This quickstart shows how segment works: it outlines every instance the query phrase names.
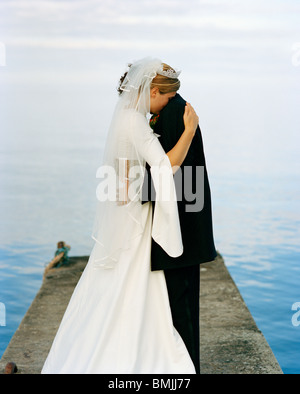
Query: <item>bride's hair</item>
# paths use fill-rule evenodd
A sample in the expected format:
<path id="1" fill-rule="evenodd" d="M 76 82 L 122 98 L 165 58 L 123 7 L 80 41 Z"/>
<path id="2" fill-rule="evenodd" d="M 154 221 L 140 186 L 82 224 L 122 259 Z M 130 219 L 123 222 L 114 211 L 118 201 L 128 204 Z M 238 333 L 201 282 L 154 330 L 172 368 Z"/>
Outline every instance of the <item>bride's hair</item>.
<path id="1" fill-rule="evenodd" d="M 158 74 L 157 74 L 155 78 L 153 78 L 150 88 L 157 87 L 159 88 L 159 92 L 162 94 L 170 93 L 178 91 L 180 87 L 180 81 L 176 78 L 170 78 L 166 76 Z M 120 78 L 119 85 L 117 89 L 119 93 L 119 95 L 121 95 L 123 91 L 121 87 L 126 77 L 128 72 L 126 71 L 122 77 Z M 166 71 L 170 70 L 174 72 L 176 71 L 170 66 L 168 64 L 162 63 L 163 67 L 163 71 Z M 131 64 L 128 64 L 129 69 L 131 66 Z"/>

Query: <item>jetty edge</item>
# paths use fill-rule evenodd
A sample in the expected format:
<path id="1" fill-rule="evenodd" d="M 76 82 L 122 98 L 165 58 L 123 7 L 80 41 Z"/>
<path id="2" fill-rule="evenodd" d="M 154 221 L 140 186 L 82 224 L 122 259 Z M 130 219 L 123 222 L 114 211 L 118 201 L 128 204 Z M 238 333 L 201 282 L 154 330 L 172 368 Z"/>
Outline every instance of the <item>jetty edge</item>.
<path id="1" fill-rule="evenodd" d="M 200 264 L 200 374 L 284 374 L 268 343 L 256 324 L 227 268 L 221 255 L 218 255 L 214 262 Z"/>
<path id="2" fill-rule="evenodd" d="M 17 368 L 16 374 L 40 374 L 58 328 L 75 287 L 88 261 L 89 256 L 84 256 L 80 257 L 70 257 L 68 264 L 61 267 L 51 269 L 45 277 L 39 290 L 7 347 L 0 361 L 0 374 L 4 373 L 8 363 L 13 362 Z"/>
<path id="3" fill-rule="evenodd" d="M 274 355 L 262 333 L 257 327 L 250 313 L 224 263 L 223 257 L 219 254 L 216 260 L 200 265 L 200 356 L 201 374 L 279 374 L 283 373 Z M 46 276 L 37 294 L 10 342 L 0 361 L 0 374 L 40 374 L 58 328 L 75 287 L 88 261 L 89 255 L 79 257 L 70 257 L 68 265 L 50 270 Z"/>

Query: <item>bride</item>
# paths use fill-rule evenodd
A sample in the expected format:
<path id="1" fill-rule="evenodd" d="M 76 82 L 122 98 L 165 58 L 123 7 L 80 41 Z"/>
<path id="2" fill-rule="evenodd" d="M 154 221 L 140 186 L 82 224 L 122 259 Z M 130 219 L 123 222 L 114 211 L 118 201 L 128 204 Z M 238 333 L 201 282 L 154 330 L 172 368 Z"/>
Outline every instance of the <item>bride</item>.
<path id="1" fill-rule="evenodd" d="M 175 95 L 180 85 L 178 78 L 179 72 L 157 59 L 146 58 L 132 63 L 120 81 L 119 91 L 120 95 L 111 123 L 106 143 L 103 164 L 98 170 L 97 175 L 101 180 L 97 189 L 98 204 L 93 235 L 95 243 L 87 265 L 74 291 L 42 370 L 42 374 L 74 373 L 122 374 L 184 374 L 195 373 L 195 368 L 183 341 L 173 326 L 166 285 L 163 271 L 151 271 L 150 265 L 151 247 L 151 236 L 172 258 L 181 255 L 183 251 L 173 175 L 186 156 L 198 123 L 198 118 L 190 103 L 186 105 L 184 116 L 185 130 L 175 147 L 167 153 L 161 147 L 158 136 L 154 134 L 147 119 L 149 113 L 158 114 Z M 156 203 L 153 213 L 151 203 L 141 204 L 141 188 L 144 182 L 146 161 L 150 166 L 156 194 Z"/>

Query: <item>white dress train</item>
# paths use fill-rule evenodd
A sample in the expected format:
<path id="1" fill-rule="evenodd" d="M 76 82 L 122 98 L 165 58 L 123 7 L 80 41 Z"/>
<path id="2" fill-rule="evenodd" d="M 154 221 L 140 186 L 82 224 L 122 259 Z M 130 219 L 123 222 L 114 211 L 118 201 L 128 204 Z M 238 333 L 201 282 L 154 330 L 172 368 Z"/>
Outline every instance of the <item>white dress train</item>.
<path id="1" fill-rule="evenodd" d="M 151 272 L 150 267 L 152 219 L 152 205 L 148 203 L 143 205 L 142 214 L 145 225 L 145 232 L 135 240 L 133 247 L 122 252 L 120 259 L 114 269 L 101 269 L 93 267 L 93 251 L 87 266 L 73 294 L 60 326 L 49 354 L 42 370 L 42 374 L 135 374 L 174 374 L 195 374 L 195 369 L 184 343 L 182 339 L 173 326 L 165 279 L 163 271 L 157 271 Z"/>

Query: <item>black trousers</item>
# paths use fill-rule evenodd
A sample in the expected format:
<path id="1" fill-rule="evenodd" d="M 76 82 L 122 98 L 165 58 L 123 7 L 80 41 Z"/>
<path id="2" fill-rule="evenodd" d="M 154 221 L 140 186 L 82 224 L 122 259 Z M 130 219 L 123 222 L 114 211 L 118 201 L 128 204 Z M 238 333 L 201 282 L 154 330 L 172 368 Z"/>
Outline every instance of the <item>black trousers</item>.
<path id="1" fill-rule="evenodd" d="M 196 373 L 200 375 L 200 356 L 199 352 L 200 342 L 199 338 L 200 334 L 199 329 L 199 304 L 200 282 L 200 265 L 193 266 L 175 269 L 164 270 L 167 285 L 173 321 L 174 326 L 181 336 L 187 348 L 195 366 Z"/>

